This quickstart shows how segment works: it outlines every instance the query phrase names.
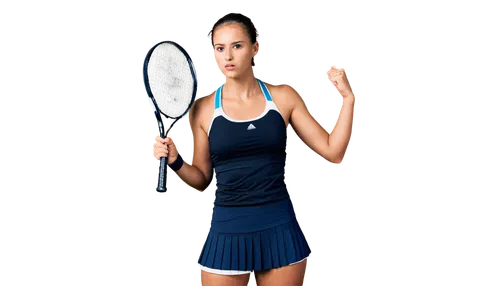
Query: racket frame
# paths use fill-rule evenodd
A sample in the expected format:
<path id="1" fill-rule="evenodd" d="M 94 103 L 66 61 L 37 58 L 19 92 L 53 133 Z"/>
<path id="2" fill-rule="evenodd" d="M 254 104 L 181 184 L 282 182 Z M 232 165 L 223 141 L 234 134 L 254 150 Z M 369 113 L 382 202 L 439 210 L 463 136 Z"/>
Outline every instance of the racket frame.
<path id="1" fill-rule="evenodd" d="M 143 70 L 143 74 L 144 82 L 148 96 L 151 101 L 157 121 L 161 138 L 166 138 L 173 125 L 188 112 L 194 102 L 195 97 L 197 90 L 197 77 L 193 62 L 185 49 L 175 42 L 171 41 L 162 41 L 153 46 L 148 52 L 144 61 Z M 190 103 L 184 112 L 180 116 L 172 117 L 164 113 L 159 107 L 150 88 L 148 73 L 148 67 L 150 58 L 156 47 L 164 43 L 172 44 L 182 52 L 188 63 L 193 81 L 193 91 Z M 166 192 L 166 185 L 167 157 L 161 157 L 160 160 L 159 176 L 157 190 L 159 192 Z M 161 115 L 162 113 L 167 118 L 174 119 L 174 122 L 170 126 L 166 132 Z"/>

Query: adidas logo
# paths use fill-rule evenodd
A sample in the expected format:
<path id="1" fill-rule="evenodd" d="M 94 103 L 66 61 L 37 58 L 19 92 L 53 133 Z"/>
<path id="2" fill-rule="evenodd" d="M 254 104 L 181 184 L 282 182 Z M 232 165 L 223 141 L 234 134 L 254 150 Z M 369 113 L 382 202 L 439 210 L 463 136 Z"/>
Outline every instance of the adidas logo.
<path id="1" fill-rule="evenodd" d="M 250 124 L 247 129 L 248 130 L 252 130 L 257 128 L 252 124 Z"/>

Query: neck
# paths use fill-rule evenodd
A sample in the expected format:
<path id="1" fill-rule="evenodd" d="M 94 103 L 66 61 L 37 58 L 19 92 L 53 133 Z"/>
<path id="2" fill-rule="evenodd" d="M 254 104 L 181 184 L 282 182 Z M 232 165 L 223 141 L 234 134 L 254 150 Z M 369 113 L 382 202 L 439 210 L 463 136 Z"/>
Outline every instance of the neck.
<path id="1" fill-rule="evenodd" d="M 224 91 L 224 95 L 227 99 L 227 97 L 233 97 L 237 98 L 241 100 L 246 100 L 252 96 L 259 94 L 260 89 L 259 85 L 253 73 L 253 69 L 249 68 L 248 72 L 244 73 L 240 77 L 234 78 L 226 77 L 226 82 L 223 87 Z"/>

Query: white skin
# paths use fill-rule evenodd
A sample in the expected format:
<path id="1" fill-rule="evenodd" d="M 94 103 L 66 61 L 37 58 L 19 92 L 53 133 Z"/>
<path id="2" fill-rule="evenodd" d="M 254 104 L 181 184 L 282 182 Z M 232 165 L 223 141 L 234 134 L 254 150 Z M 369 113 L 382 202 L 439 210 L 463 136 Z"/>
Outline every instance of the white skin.
<path id="1" fill-rule="evenodd" d="M 344 160 L 348 146 L 351 140 L 354 126 L 355 108 L 357 100 L 343 67 L 330 66 L 326 72 L 326 76 L 335 90 L 342 99 L 342 109 L 338 115 L 334 128 L 327 130 L 311 113 L 299 92 L 288 84 L 277 85 L 267 84 L 287 126 L 292 128 L 302 142 L 313 152 L 328 162 L 336 164 L 342 164 Z M 263 110 L 264 99 L 253 73 L 252 59 L 262 51 L 261 42 L 251 43 L 249 35 L 240 23 L 227 23 L 216 28 L 213 37 L 214 48 L 213 53 L 213 58 L 225 80 L 223 91 L 223 104 L 224 112 L 232 118 L 239 119 L 253 118 Z M 189 185 L 198 190 L 203 189 L 211 177 L 211 164 L 209 156 L 208 139 L 195 137 L 207 137 L 208 127 L 213 111 L 213 92 L 208 95 L 198 98 L 190 111 L 188 121 L 192 123 L 190 127 L 193 139 L 192 160 L 199 163 L 197 167 L 203 174 L 204 178 L 193 177 L 190 172 L 183 174 L 182 169 L 176 174 L 187 181 L 191 181 Z M 152 147 L 152 156 L 156 161 L 161 157 L 168 157 L 169 165 L 174 162 L 179 152 L 174 139 L 170 137 L 164 139 L 154 136 Z M 235 70 L 227 70 L 225 64 L 235 64 Z M 196 136 L 198 128 L 202 128 L 200 136 Z M 201 154 L 197 160 L 193 153 Z M 197 113 L 201 113 L 199 117 L 193 116 Z"/>
<path id="2" fill-rule="evenodd" d="M 236 86 L 239 90 L 246 89 L 246 91 L 239 92 L 244 100 L 250 98 L 249 86 L 241 88 L 241 82 L 242 76 L 248 79 L 253 78 L 253 70 L 251 64 L 252 57 L 256 55 L 258 51 L 258 42 L 252 45 L 248 36 L 239 24 L 232 24 L 221 25 L 213 33 L 214 45 L 214 52 L 216 61 L 221 71 L 223 72 L 227 79 L 224 90 L 224 99 L 230 99 L 232 95 L 225 91 L 228 87 Z M 166 157 L 169 164 L 173 163 L 177 157 L 178 152 L 174 142 L 170 137 L 164 139 L 157 135 L 154 147 L 154 157 L 158 159 L 162 157 Z M 200 104 L 200 98 L 195 103 L 190 111 L 190 119 L 193 120 L 197 113 L 197 108 Z M 224 110 L 230 117 L 232 115 L 231 108 L 225 108 L 233 102 L 224 102 Z M 240 117 L 243 111 L 252 112 L 250 107 L 245 109 L 237 109 L 236 112 Z M 226 70 L 225 65 L 229 63 L 235 66 L 235 70 L 231 71 Z M 252 96 L 259 94 L 255 92 L 257 86 L 255 81 L 251 86 L 253 92 Z M 211 177 L 207 172 L 203 172 L 206 177 Z M 231 81 L 239 81 L 236 84 Z M 232 118 L 238 118 L 237 115 Z"/>
<path id="3" fill-rule="evenodd" d="M 226 24 L 217 28 L 214 34 L 214 55 L 218 66 L 221 71 L 226 77 L 226 85 L 230 81 L 234 80 L 233 84 L 237 82 L 240 83 L 242 79 L 247 78 L 251 75 L 253 75 L 253 69 L 251 63 L 252 59 L 258 53 L 259 47 L 259 42 L 252 44 L 249 37 L 246 32 L 240 24 L 232 23 L 230 24 Z M 229 71 L 224 67 L 229 64 L 234 65 L 236 69 Z"/>
<path id="4" fill-rule="evenodd" d="M 328 78 L 343 98 L 343 105 L 335 127 L 331 133 L 327 132 L 309 113 L 302 98 L 294 89 L 287 85 L 274 85 L 266 84 L 282 116 L 286 126 L 291 125 L 301 140 L 314 151 L 330 162 L 338 164 L 342 161 L 349 141 L 352 129 L 354 102 L 354 96 L 344 70 L 333 66 L 327 72 Z M 222 101 L 224 112 L 233 119 L 244 120 L 256 117 L 264 111 L 265 99 L 254 76 L 251 60 L 259 51 L 259 42 L 251 43 L 250 39 L 243 26 L 236 23 L 230 23 L 218 27 L 213 34 L 215 59 L 220 70 L 227 77 L 223 89 L 223 97 Z M 182 180 L 192 187 L 203 192 L 213 179 L 213 168 L 211 163 L 208 139 L 208 131 L 214 111 L 214 100 L 215 92 L 209 95 L 196 100 L 189 112 L 190 123 L 193 134 L 194 144 L 193 161 L 191 165 L 185 162 L 181 168 L 176 172 Z M 275 269 L 254 272 L 258 286 L 302 285 L 305 273 L 307 259 L 299 263 Z M 233 286 L 247 285 L 250 274 L 225 276 L 201 271 L 202 285 L 229 285 Z M 154 147 L 154 158 L 159 159 L 166 156 L 169 164 L 174 162 L 178 155 L 177 149 L 171 137 L 164 139 L 157 135 Z M 227 63 L 235 66 L 234 70 L 226 70 Z"/>

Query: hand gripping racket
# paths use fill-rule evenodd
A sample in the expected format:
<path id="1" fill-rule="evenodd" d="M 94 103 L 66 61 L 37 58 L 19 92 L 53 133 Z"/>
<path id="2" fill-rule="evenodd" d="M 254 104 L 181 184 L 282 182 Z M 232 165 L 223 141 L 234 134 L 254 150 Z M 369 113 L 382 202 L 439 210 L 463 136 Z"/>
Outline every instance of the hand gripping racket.
<path id="1" fill-rule="evenodd" d="M 162 138 L 166 138 L 173 125 L 188 112 L 194 101 L 197 89 L 197 80 L 194 66 L 188 54 L 181 46 L 174 42 L 170 41 L 163 41 L 152 47 L 147 54 L 144 63 L 143 71 L 145 87 L 154 111 L 158 124 L 160 135 Z M 166 184 L 167 158 L 161 156 L 157 192 L 166 192 Z M 164 127 L 161 114 L 170 119 L 174 119 L 174 121 L 165 133 Z"/>

